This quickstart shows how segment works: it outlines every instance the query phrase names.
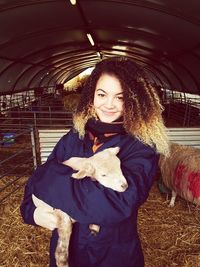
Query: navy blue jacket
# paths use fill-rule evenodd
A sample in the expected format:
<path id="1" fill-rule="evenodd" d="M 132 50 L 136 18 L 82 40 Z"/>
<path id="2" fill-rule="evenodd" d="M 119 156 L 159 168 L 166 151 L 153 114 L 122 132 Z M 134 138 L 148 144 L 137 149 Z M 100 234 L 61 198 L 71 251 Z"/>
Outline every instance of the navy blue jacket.
<path id="1" fill-rule="evenodd" d="M 74 224 L 72 237 L 70 241 L 70 267 L 136 267 L 144 267 L 143 256 L 137 231 L 137 213 L 140 206 L 147 198 L 157 169 L 158 161 L 158 156 L 153 148 L 142 143 L 137 139 L 126 134 L 113 136 L 114 137 L 102 145 L 96 152 L 103 150 L 106 148 L 118 146 L 121 149 L 117 156 L 120 158 L 122 171 L 128 182 L 128 189 L 124 192 L 117 192 L 111 189 L 105 187 L 87 177 L 81 180 L 71 178 L 73 171 L 70 167 L 66 166 L 60 163 L 72 157 L 89 157 L 93 155 L 92 146 L 93 144 L 86 133 L 84 140 L 79 139 L 78 134 L 71 131 L 62 137 L 53 150 L 46 163 L 38 167 L 29 179 L 25 189 L 24 199 L 21 205 L 21 213 L 25 223 L 36 225 L 33 219 L 33 214 L 35 207 L 31 198 L 32 193 L 53 207 L 64 211 L 78 222 Z M 57 231 L 55 230 L 52 235 L 50 250 L 50 267 L 56 267 L 54 255 L 57 240 Z M 100 231 L 96 236 L 91 233 L 88 227 L 90 223 L 100 225 Z"/>

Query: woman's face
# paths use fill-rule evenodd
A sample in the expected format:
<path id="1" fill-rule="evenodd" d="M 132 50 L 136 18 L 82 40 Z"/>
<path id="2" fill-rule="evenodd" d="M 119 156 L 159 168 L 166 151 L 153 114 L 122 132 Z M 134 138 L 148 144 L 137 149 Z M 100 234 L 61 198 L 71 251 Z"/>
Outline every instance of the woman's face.
<path id="1" fill-rule="evenodd" d="M 110 123 L 116 120 L 123 115 L 124 104 L 123 97 L 123 91 L 120 83 L 118 79 L 114 76 L 112 76 L 108 74 L 102 74 L 97 82 L 94 95 L 94 106 L 96 113 L 101 121 L 106 123 Z"/>

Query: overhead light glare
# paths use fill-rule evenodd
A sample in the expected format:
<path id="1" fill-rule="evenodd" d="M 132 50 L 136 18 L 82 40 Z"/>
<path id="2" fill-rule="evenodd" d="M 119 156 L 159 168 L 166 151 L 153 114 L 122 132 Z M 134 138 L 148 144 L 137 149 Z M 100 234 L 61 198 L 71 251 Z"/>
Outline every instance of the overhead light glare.
<path id="1" fill-rule="evenodd" d="M 87 33 L 88 40 L 89 40 L 91 45 L 94 46 L 95 44 L 93 39 L 90 33 Z"/>
<path id="2" fill-rule="evenodd" d="M 70 0 L 70 2 L 72 5 L 76 5 L 76 0 Z"/>
<path id="3" fill-rule="evenodd" d="M 97 56 L 100 58 L 101 58 L 101 54 L 98 50 L 97 52 Z"/>

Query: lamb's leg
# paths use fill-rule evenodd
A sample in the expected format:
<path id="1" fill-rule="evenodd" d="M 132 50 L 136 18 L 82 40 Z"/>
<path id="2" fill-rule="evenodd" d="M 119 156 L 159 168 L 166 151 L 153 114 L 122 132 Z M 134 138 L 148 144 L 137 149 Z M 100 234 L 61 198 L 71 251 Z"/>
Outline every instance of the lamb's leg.
<path id="1" fill-rule="evenodd" d="M 172 191 L 172 195 L 169 206 L 172 207 L 174 207 L 175 203 L 175 201 L 177 194 L 173 189 Z"/>
<path id="2" fill-rule="evenodd" d="M 58 240 L 56 249 L 55 253 L 56 263 L 58 267 L 66 267 L 70 266 L 68 264 L 69 246 L 70 237 L 72 232 L 72 222 L 69 216 L 61 211 L 59 210 L 55 210 L 56 214 L 57 212 L 58 220 Z"/>

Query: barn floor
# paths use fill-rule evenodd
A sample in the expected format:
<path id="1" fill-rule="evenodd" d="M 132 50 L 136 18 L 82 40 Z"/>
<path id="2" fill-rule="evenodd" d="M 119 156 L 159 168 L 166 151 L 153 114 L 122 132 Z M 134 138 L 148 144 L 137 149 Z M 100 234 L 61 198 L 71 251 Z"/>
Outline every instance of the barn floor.
<path id="1" fill-rule="evenodd" d="M 174 208 L 168 208 L 166 201 L 166 195 L 160 193 L 155 182 L 153 186 L 148 200 L 142 207 L 139 212 L 139 226 L 140 234 L 145 255 L 146 267 L 196 267 L 200 267 L 200 208 L 190 204 L 190 208 L 184 200 L 178 198 Z M 43 267 L 48 266 L 48 248 L 50 232 L 39 227 L 35 227 L 23 224 L 19 211 L 19 207 L 23 194 L 23 190 L 19 190 L 0 206 L 0 267 Z"/>

